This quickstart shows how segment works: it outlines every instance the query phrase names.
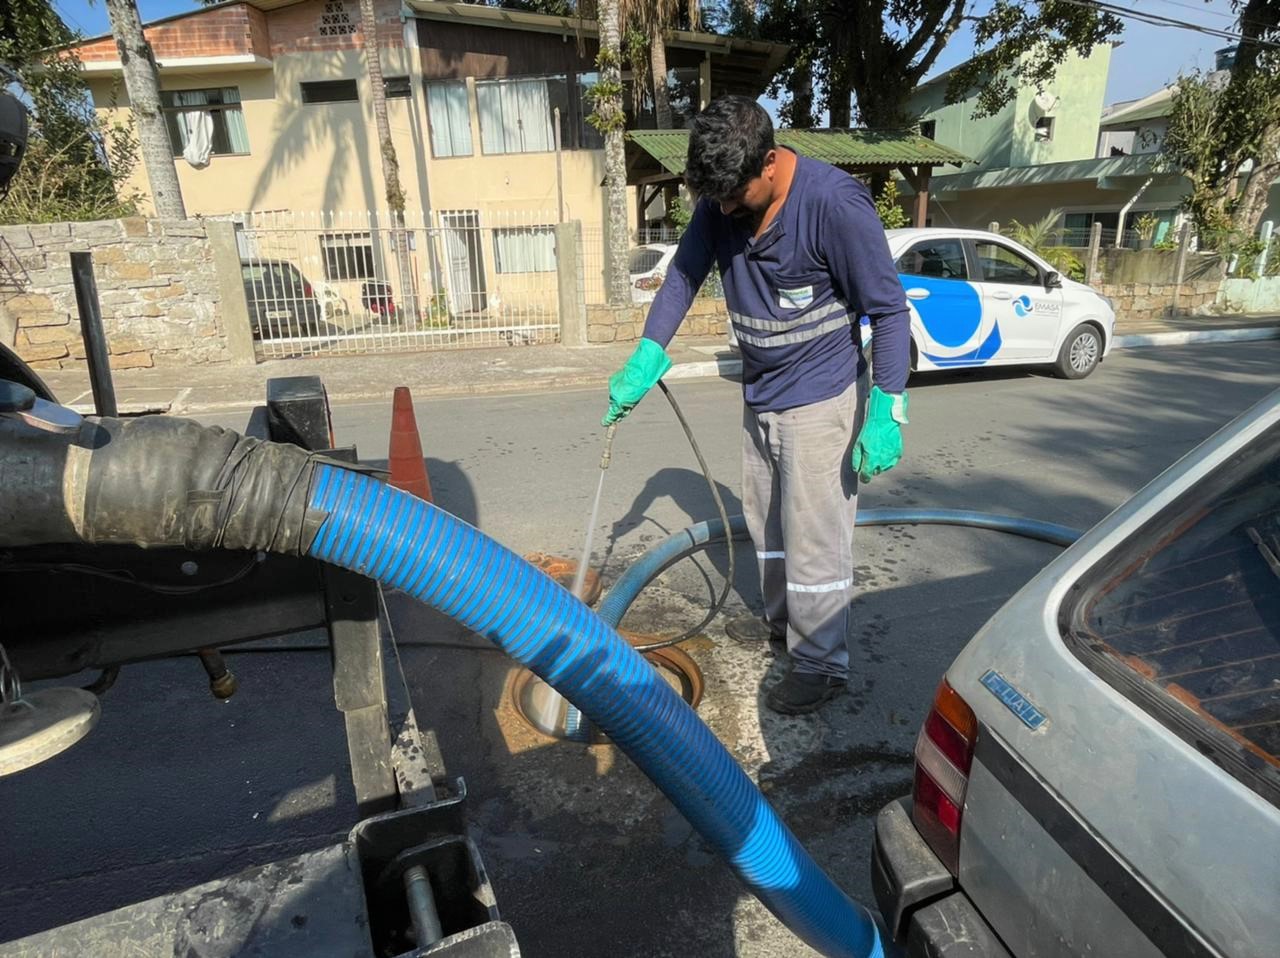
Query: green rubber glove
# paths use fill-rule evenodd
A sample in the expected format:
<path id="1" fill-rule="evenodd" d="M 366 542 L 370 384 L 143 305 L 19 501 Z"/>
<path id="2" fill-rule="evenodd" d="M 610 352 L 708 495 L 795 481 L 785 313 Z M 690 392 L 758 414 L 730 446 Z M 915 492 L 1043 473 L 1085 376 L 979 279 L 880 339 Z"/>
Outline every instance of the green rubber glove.
<path id="1" fill-rule="evenodd" d="M 642 338 L 626 364 L 609 379 L 610 395 L 609 409 L 602 419 L 602 425 L 609 426 L 625 417 L 673 365 L 661 346 L 653 340 Z"/>
<path id="2" fill-rule="evenodd" d="M 892 469 L 901 459 L 903 448 L 900 425 L 907 424 L 907 392 L 895 395 L 883 392 L 877 385 L 871 391 L 867 415 L 862 429 L 854 445 L 851 462 L 861 481 L 868 482 L 875 476 Z"/>

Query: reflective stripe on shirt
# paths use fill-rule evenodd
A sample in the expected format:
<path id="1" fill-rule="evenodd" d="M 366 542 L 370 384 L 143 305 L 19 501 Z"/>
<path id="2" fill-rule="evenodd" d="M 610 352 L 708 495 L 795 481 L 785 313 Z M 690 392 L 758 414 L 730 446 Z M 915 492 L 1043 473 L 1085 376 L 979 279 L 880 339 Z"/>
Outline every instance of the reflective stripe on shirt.
<path id="1" fill-rule="evenodd" d="M 846 313 L 808 329 L 769 336 L 757 336 L 749 334 L 739 329 L 734 330 L 739 341 L 756 347 L 767 348 L 789 345 L 805 342 L 850 325 L 850 316 Z"/>
<path id="2" fill-rule="evenodd" d="M 738 327 L 769 332 L 786 331 L 807 323 L 816 321 L 841 311 L 847 312 L 847 304 L 837 299 L 824 305 L 810 309 L 801 315 L 785 320 L 776 320 L 762 319 L 733 311 L 729 312 L 730 318 Z"/>

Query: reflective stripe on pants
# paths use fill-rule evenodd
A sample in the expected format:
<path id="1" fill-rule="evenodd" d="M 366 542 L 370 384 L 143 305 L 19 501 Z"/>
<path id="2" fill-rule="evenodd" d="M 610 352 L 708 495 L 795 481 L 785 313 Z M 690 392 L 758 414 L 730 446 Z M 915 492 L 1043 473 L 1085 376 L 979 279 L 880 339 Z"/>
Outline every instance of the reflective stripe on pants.
<path id="1" fill-rule="evenodd" d="M 797 671 L 844 677 L 848 669 L 847 639 L 853 580 L 852 534 L 856 513 L 857 480 L 850 464 L 851 446 L 862 421 L 868 388 L 866 375 L 839 396 L 825 401 L 775 413 L 756 413 L 744 406 L 743 467 L 743 503 L 745 519 L 757 553 L 767 622 L 778 632 L 785 625 L 789 652 Z"/>

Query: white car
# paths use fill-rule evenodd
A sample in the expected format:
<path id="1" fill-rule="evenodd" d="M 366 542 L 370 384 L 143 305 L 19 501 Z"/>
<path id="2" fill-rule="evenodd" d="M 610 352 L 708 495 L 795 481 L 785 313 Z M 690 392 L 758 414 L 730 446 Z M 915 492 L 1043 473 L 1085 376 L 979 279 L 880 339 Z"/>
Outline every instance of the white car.
<path id="1" fill-rule="evenodd" d="M 651 243 L 630 249 L 628 260 L 632 302 L 638 304 L 649 303 L 654 299 L 677 248 L 676 244 Z"/>
<path id="2" fill-rule="evenodd" d="M 1058 375 L 1074 380 L 1089 375 L 1110 350 L 1114 334 L 1115 313 L 1111 301 L 1088 286 L 1064 277 L 1040 257 L 1005 237 L 985 231 L 933 228 L 887 230 L 887 239 L 911 308 L 912 369 L 926 370 L 1005 365 L 1052 364 Z"/>
<path id="3" fill-rule="evenodd" d="M 916 742 L 913 797 L 888 804 L 877 817 L 871 884 L 890 936 L 910 955 L 1004 958 L 1273 958 L 1280 953 L 1280 535 L 1280 395 L 1278 390 L 1168 469 L 1048 565 L 987 622 L 947 670 Z"/>

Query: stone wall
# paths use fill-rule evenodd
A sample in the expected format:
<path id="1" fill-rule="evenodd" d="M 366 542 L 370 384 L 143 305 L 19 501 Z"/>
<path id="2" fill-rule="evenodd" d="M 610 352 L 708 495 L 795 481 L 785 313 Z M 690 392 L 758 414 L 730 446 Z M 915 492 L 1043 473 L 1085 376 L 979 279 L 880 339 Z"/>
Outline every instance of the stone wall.
<path id="1" fill-rule="evenodd" d="M 132 218 L 110 221 L 0 226 L 0 340 L 36 369 L 57 369 L 78 366 L 85 361 L 69 257 L 71 251 L 91 251 L 112 368 L 117 369 L 255 362 L 232 224 L 197 220 L 169 221 Z"/>
<path id="2" fill-rule="evenodd" d="M 641 338 L 649 306 L 645 304 L 623 307 L 587 306 L 587 341 L 591 344 L 635 341 Z M 723 299 L 704 297 L 698 297 L 694 301 L 680 330 L 681 335 L 723 337 L 727 335 L 728 312 Z"/>
<path id="3" fill-rule="evenodd" d="M 1178 290 L 1177 309 L 1179 313 L 1201 313 L 1218 299 L 1221 279 L 1213 278 L 1185 282 L 1179 287 L 1172 284 L 1129 283 L 1117 284 L 1099 283 L 1093 287 L 1113 301 L 1118 323 L 1121 327 L 1128 322 L 1140 322 L 1169 316 L 1174 311 L 1174 291 Z"/>

